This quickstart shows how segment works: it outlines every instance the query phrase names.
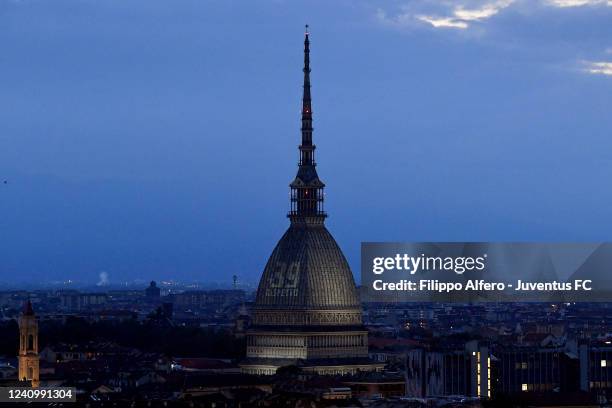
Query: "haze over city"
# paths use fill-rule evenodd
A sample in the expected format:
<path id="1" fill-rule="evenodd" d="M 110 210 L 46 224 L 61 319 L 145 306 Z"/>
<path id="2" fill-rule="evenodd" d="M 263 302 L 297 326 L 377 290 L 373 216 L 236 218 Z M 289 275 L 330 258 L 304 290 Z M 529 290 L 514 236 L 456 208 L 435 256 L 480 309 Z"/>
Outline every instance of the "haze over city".
<path id="1" fill-rule="evenodd" d="M 609 109 L 612 98 L 612 7 L 605 1 L 477 1 L 451 5 L 425 1 L 390 1 L 288 2 L 156 1 L 65 1 L 22 0 L 0 2 L 0 88 L 0 281 L 14 284 L 72 279 L 95 284 L 104 275 L 109 282 L 157 279 L 212 281 L 257 281 L 271 250 L 287 226 L 288 184 L 295 175 L 299 141 L 303 26 L 310 23 L 314 131 L 319 175 L 326 184 L 327 223 L 357 275 L 360 241 L 609 241 L 612 214 L 609 176 L 612 172 L 612 118 Z"/>

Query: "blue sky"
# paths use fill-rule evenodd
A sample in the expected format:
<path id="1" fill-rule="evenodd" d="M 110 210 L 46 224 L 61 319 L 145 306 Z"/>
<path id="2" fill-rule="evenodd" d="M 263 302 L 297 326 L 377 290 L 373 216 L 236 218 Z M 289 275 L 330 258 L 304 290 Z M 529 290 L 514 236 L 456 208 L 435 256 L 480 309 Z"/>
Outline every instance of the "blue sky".
<path id="1" fill-rule="evenodd" d="M 314 135 L 321 178 L 327 183 L 328 226 L 345 252 L 354 271 L 358 273 L 360 241 L 482 240 L 487 241 L 610 241 L 612 233 L 612 114 L 612 1 L 581 0 L 501 1 L 266 1 L 0 0 L 0 178 L 8 182 L 0 184 L 0 283 L 73 279 L 95 283 L 103 270 L 113 282 L 135 279 L 171 279 L 229 282 L 234 273 L 243 281 L 256 282 L 272 249 L 287 226 L 288 184 L 295 174 L 298 155 L 303 25 L 311 25 Z"/>

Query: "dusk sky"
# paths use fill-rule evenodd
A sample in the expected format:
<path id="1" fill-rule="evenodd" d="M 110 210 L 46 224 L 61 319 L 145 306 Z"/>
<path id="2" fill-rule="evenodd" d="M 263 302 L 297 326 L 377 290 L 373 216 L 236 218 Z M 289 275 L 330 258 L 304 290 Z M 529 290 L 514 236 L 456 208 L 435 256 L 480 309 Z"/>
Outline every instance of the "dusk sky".
<path id="1" fill-rule="evenodd" d="M 112 283 L 138 279 L 229 282 L 235 273 L 242 281 L 256 283 L 271 252 L 288 225 L 289 187 L 297 168 L 300 119 L 304 24 L 310 24 L 314 130 L 319 175 L 326 184 L 327 224 L 358 276 L 360 241 L 612 241 L 612 0 L 364 1 L 50 0 L 0 0 L 0 282 L 27 283 L 69 279 L 95 283 L 104 271 Z"/>

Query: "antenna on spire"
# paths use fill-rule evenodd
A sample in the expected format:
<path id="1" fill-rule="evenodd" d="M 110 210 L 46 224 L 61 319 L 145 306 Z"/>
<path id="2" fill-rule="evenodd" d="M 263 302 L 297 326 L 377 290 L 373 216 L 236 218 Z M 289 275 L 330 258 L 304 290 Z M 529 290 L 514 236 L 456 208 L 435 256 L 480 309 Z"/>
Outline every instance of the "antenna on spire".
<path id="1" fill-rule="evenodd" d="M 309 33 L 309 26 L 307 23 L 305 26 L 305 34 L 308 35 Z"/>

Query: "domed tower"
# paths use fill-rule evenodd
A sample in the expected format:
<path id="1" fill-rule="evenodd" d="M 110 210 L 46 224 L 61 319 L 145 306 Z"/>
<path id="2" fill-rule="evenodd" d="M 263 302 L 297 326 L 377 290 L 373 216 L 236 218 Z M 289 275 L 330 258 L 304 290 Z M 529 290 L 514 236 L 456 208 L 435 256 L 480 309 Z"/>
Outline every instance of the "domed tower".
<path id="1" fill-rule="evenodd" d="M 368 358 L 367 332 L 363 326 L 361 307 L 351 270 L 340 248 L 324 224 L 326 214 L 323 209 L 325 184 L 318 177 L 314 155 L 315 149 L 312 139 L 312 111 L 310 86 L 309 35 L 307 25 L 304 44 L 304 75 L 300 156 L 297 175 L 290 185 L 290 196 L 291 206 L 288 215 L 290 226 L 274 249 L 266 265 L 258 287 L 253 313 L 252 325 L 247 334 L 247 357 L 241 364 L 242 372 L 254 374 L 274 374 L 279 367 L 298 364 L 303 370 L 324 374 L 343 374 L 380 369 L 382 365 L 372 363 Z"/>
<path id="2" fill-rule="evenodd" d="M 19 319 L 20 344 L 18 360 L 19 364 L 19 381 L 30 381 L 33 388 L 39 386 L 39 366 L 38 343 L 38 325 L 31 302 L 28 300 L 24 306 L 23 312 Z"/>

